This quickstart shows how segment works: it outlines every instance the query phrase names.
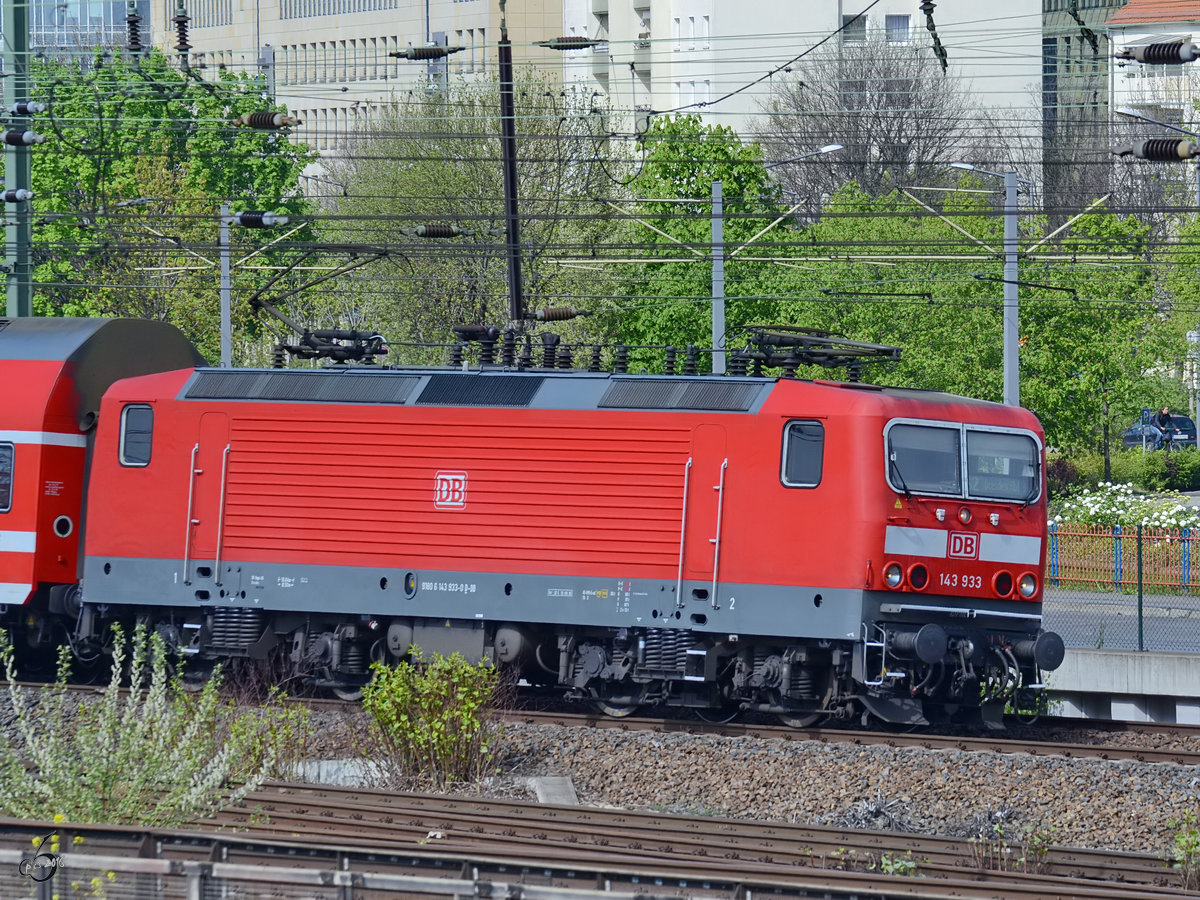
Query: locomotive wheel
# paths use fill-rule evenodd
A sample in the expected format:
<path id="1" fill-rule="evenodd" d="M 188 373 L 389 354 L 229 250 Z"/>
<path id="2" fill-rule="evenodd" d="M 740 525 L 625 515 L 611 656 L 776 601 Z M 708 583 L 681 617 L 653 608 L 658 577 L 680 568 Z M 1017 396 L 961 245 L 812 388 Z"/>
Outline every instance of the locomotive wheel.
<path id="1" fill-rule="evenodd" d="M 349 702 L 356 702 L 361 701 L 364 695 L 364 691 L 362 686 L 332 686 L 330 689 L 337 698 Z"/>
<path id="2" fill-rule="evenodd" d="M 739 705 L 726 704 L 712 708 L 695 708 L 694 712 L 698 719 L 709 724 L 720 725 L 729 723 L 738 717 L 741 712 Z"/>
<path id="3" fill-rule="evenodd" d="M 639 708 L 639 704 L 615 704 L 603 699 L 593 699 L 592 704 L 597 711 L 606 716 L 614 718 L 622 718 L 627 717 L 635 713 Z"/>
<path id="4" fill-rule="evenodd" d="M 199 693 L 211 679 L 214 671 L 214 666 L 211 662 L 206 664 L 193 662 L 189 662 L 179 673 L 179 683 L 182 690 L 188 693 Z"/>
<path id="5" fill-rule="evenodd" d="M 798 729 L 802 729 L 810 727 L 824 718 L 827 714 L 823 712 L 817 712 L 805 715 L 794 715 L 783 713 L 778 714 L 779 721 L 785 726 Z"/>

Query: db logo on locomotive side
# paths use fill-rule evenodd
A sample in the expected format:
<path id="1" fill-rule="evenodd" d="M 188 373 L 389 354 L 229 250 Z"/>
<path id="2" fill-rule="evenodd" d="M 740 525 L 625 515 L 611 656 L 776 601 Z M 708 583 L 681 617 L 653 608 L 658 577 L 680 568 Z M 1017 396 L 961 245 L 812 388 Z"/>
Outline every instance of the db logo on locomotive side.
<path id="1" fill-rule="evenodd" d="M 951 532 L 949 536 L 949 557 L 956 558 L 977 559 L 979 550 L 979 535 L 970 533 Z"/>
<path id="2" fill-rule="evenodd" d="M 467 493 L 467 473 L 463 471 L 438 471 L 435 476 L 435 486 L 434 503 L 436 508 L 451 509 L 458 509 L 465 508 Z"/>

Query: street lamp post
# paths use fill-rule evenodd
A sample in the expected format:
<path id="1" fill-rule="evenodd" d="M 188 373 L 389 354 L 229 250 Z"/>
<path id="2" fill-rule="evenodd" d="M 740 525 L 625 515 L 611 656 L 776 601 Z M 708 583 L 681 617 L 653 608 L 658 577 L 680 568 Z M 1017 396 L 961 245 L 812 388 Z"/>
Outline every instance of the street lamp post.
<path id="1" fill-rule="evenodd" d="M 235 224 L 251 228 L 266 228 L 287 224 L 289 220 L 287 216 L 269 212 L 253 211 L 245 211 L 230 215 L 228 204 L 222 204 L 220 212 L 219 248 L 220 252 L 221 367 L 228 368 L 232 366 L 230 256 L 230 243 L 229 224 Z"/>
<path id="2" fill-rule="evenodd" d="M 1186 135 L 1200 141 L 1200 135 L 1190 130 L 1177 126 L 1159 121 L 1146 116 L 1129 107 L 1121 107 L 1116 110 L 1117 114 L 1130 118 L 1135 119 L 1169 130 Z M 1196 206 L 1200 209 L 1200 155 L 1196 159 Z"/>
<path id="3" fill-rule="evenodd" d="M 1005 192 L 1004 209 L 1004 297 L 1002 322 L 1003 346 L 1003 401 L 1005 405 L 1019 406 L 1019 294 L 1018 271 L 1018 177 L 1015 171 L 1000 173 L 979 168 L 969 163 L 957 162 L 950 164 L 954 167 L 1003 179 Z"/>
<path id="4" fill-rule="evenodd" d="M 816 150 L 794 157 L 770 163 L 765 166 L 766 169 L 771 169 L 781 165 L 795 162 L 844 149 L 844 145 L 833 143 L 824 146 Z"/>

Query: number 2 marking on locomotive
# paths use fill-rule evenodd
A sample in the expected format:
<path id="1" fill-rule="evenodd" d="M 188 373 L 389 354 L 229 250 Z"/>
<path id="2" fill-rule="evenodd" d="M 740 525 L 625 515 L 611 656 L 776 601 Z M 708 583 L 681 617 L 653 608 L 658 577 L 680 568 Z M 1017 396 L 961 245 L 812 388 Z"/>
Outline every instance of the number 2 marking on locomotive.
<path id="1" fill-rule="evenodd" d="M 728 607 L 731 611 L 735 608 L 736 600 L 734 597 L 730 597 L 729 600 L 729 607 Z"/>

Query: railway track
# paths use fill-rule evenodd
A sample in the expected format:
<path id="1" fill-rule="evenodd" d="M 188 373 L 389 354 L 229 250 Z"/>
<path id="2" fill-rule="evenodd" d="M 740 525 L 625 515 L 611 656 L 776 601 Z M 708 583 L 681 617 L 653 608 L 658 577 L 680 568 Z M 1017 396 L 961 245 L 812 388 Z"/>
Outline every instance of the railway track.
<path id="1" fill-rule="evenodd" d="M 119 864 L 173 861 L 163 874 L 187 875 L 187 863 L 244 867 L 322 868 L 383 885 L 383 876 L 441 878 L 448 893 L 496 897 L 496 883 L 504 883 L 504 896 L 543 897 L 549 888 L 602 888 L 642 896 L 749 896 L 765 891 L 777 896 L 876 897 L 979 898 L 1107 898 L 1185 896 L 1180 875 L 1166 860 L 1150 855 L 1051 847 L 1031 855 L 1028 848 L 986 845 L 958 839 L 586 808 L 545 806 L 523 802 L 438 795 L 336 789 L 275 782 L 252 794 L 242 807 L 180 831 L 0 821 L 0 841 L 13 848 L 55 829 L 74 869 L 155 870 Z M 353 897 L 389 897 L 401 894 L 353 892 Z M 194 896 L 164 891 L 141 896 Z M 286 871 L 280 869 L 275 887 L 286 883 Z"/>
<path id="2" fill-rule="evenodd" d="M 1065 741 L 1032 737 L 1002 737 L 992 733 L 900 733 L 840 728 L 815 728 L 798 729 L 779 725 L 736 723 L 716 724 L 676 718 L 631 717 L 615 719 L 601 715 L 530 711 L 514 711 L 503 714 L 505 719 L 526 724 L 603 728 L 631 731 L 650 731 L 794 741 L 911 747 L 929 750 L 952 750 L 1111 760 L 1130 760 L 1150 763 L 1161 762 L 1200 766 L 1200 750 L 1127 746 L 1118 743 Z M 1194 739 L 1200 749 L 1200 728 L 1184 726 L 1160 726 L 1141 730 L 1132 728 L 1102 730 L 1113 733 L 1170 734 L 1182 739 Z M 1071 725 L 1054 724 L 1075 734 L 1081 729 L 1076 721 Z"/>
<path id="3" fill-rule="evenodd" d="M 502 719 L 526 724 L 757 738 L 762 739 L 908 747 L 929 750 L 950 750 L 1074 758 L 1200 765 L 1200 726 L 1156 723 L 1131 723 L 1069 719 L 1046 719 L 1032 726 L 1015 722 L 1012 732 L 991 732 L 958 728 L 951 733 L 932 731 L 909 732 L 877 731 L 845 726 L 798 728 L 743 720 L 720 724 L 679 716 L 634 716 L 615 718 L 603 714 L 520 708 L 501 712 Z M 300 697 L 291 701 L 316 710 L 362 714 L 360 703 L 327 698 Z M 1125 735 L 1153 737 L 1170 746 L 1149 746 L 1146 740 L 1132 746 L 1123 739 Z M 80 685 L 70 689 L 86 696 L 99 693 L 103 687 Z M 43 686 L 37 683 L 21 683 L 33 690 Z"/>

